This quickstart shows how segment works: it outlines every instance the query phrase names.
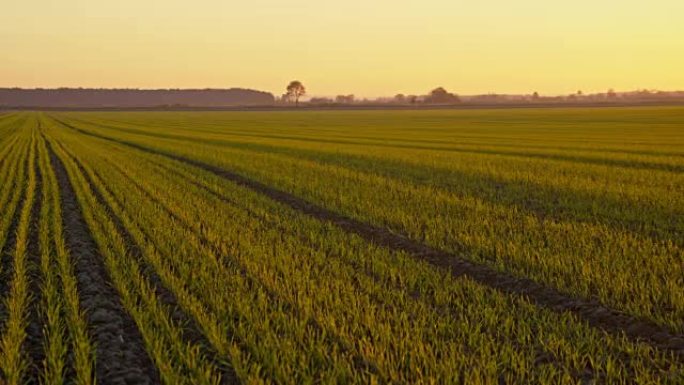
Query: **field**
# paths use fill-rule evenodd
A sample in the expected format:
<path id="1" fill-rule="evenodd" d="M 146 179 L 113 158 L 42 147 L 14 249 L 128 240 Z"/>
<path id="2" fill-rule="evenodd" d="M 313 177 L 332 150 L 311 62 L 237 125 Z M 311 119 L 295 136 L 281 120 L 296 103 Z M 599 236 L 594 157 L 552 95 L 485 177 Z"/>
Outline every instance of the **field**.
<path id="1" fill-rule="evenodd" d="M 424 384 L 684 384 L 684 107 L 641 107 L 635 108 L 395 111 L 168 112 L 6 112 L 0 117 L 0 384 Z"/>

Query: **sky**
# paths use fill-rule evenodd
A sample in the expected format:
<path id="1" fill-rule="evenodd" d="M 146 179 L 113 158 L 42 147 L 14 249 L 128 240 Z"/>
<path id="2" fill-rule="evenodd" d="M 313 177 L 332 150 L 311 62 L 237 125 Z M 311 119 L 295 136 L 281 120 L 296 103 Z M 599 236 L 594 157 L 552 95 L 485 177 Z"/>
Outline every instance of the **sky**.
<path id="1" fill-rule="evenodd" d="M 457 94 L 504 93 L 538 93 L 552 95 L 576 92 L 602 92 L 610 88 L 620 91 L 645 88 L 667 90 L 684 89 L 684 0 L 582 0 L 564 1 L 542 0 L 225 0 L 6 0 L 0 7 L 0 86 L 37 87 L 210 88 L 246 87 L 282 94 L 289 80 L 302 80 L 310 95 L 329 96 L 352 93 L 364 97 L 389 96 L 399 93 L 423 94 L 440 85 Z"/>

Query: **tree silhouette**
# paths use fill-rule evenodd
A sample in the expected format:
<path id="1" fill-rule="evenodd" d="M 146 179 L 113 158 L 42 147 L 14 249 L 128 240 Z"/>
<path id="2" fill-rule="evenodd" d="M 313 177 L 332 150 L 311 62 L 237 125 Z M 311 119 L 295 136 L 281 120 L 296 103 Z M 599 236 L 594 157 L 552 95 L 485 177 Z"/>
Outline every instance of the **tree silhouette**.
<path id="1" fill-rule="evenodd" d="M 303 84 L 299 81 L 295 80 L 295 81 L 290 82 L 286 89 L 286 94 L 289 99 L 294 99 L 297 107 L 298 103 L 300 97 L 306 94 L 306 90 Z"/>
<path id="2" fill-rule="evenodd" d="M 431 103 L 438 103 L 436 104 L 445 103 L 456 103 L 461 101 L 458 96 L 448 92 L 447 90 L 442 87 L 438 87 L 430 92 L 426 99 L 426 102 Z"/>

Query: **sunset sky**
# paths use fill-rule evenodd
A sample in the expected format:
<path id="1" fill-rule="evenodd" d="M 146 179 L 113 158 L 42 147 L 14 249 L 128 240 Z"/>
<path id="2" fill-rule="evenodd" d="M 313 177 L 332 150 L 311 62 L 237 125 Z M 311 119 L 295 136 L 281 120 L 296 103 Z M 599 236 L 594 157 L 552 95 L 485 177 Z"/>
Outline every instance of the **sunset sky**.
<path id="1" fill-rule="evenodd" d="M 197 0 L 191 1 L 169 0 L 9 0 L 0 7 L 0 86 L 41 87 L 63 86 L 165 88 L 248 87 L 280 94 L 289 80 L 300 79 L 313 95 L 355 94 L 370 97 L 403 93 L 424 93 L 439 85 L 462 95 L 488 92 L 562 94 L 577 91 L 629 90 L 639 88 L 684 89 L 684 0 L 575 0 L 571 1 L 521 0 L 462 1 L 458 0 Z"/>

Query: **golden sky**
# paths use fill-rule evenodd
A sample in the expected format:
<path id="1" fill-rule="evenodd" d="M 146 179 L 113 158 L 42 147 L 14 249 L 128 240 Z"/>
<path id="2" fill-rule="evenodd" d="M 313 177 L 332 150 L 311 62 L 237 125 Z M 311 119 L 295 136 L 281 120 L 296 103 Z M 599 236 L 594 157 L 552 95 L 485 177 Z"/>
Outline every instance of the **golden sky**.
<path id="1" fill-rule="evenodd" d="M 73 86 L 94 87 L 182 88 L 191 87 L 249 87 L 281 94 L 288 80 L 300 79 L 314 96 L 353 93 L 362 96 L 392 95 L 398 92 L 422 94 L 439 85 L 459 94 L 495 92 L 561 94 L 577 91 L 629 90 L 639 88 L 684 89 L 684 0 L 240 0 L 5 0 L 0 8 L 0 86 L 43 87 Z"/>

